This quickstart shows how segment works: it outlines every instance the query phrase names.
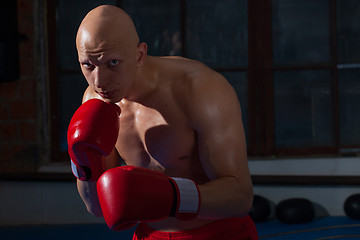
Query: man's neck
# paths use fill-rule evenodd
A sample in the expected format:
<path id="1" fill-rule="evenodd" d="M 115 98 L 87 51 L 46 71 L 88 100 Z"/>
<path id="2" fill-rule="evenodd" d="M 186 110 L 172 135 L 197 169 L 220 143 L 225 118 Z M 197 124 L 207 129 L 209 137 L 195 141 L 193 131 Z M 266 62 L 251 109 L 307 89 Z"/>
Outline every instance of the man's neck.
<path id="1" fill-rule="evenodd" d="M 134 84 L 130 90 L 128 96 L 125 97 L 126 100 L 140 103 L 142 102 L 150 96 L 153 91 L 157 88 L 158 84 L 158 71 L 156 65 L 154 64 L 153 57 L 147 55 L 147 59 L 143 66 L 141 66 L 138 70 L 136 78 L 136 81 L 134 81 Z"/>

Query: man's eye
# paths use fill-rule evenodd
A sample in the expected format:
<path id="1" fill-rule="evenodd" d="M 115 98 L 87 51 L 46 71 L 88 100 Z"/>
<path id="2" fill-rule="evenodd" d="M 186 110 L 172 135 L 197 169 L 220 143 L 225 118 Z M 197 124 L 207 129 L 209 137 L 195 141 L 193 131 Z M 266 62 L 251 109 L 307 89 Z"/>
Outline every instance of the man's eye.
<path id="1" fill-rule="evenodd" d="M 90 68 L 93 66 L 89 63 L 82 63 L 82 65 L 86 68 Z"/>
<path id="2" fill-rule="evenodd" d="M 118 60 L 111 60 L 110 63 L 111 66 L 117 65 L 119 62 Z"/>

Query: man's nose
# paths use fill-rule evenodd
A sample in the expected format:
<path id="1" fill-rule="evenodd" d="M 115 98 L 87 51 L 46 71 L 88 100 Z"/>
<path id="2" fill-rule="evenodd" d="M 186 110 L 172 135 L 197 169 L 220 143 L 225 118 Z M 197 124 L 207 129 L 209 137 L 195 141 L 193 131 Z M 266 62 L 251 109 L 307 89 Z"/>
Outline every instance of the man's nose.
<path id="1" fill-rule="evenodd" d="M 107 74 L 106 69 L 102 66 L 98 66 L 94 71 L 95 78 L 94 79 L 94 84 L 96 88 L 101 89 L 106 89 L 106 86 L 108 82 Z"/>

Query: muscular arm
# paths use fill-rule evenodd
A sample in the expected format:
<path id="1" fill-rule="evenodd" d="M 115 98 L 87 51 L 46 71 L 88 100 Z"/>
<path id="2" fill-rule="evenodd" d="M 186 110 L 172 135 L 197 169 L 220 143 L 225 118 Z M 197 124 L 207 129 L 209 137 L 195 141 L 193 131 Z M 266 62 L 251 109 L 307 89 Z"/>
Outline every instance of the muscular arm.
<path id="1" fill-rule="evenodd" d="M 85 204 L 88 211 L 89 212 L 95 216 L 99 217 L 103 217 L 101 209 L 98 198 L 96 186 L 97 181 L 83 181 L 77 180 L 77 186 L 79 194 Z M 120 165 L 120 159 L 117 152 L 115 148 L 114 149 L 110 155 L 105 158 L 105 156 L 102 160 L 104 163 L 105 169 L 109 169 Z"/>
<path id="2" fill-rule="evenodd" d="M 253 195 L 253 191 L 252 184 L 248 168 L 246 146 L 240 107 L 236 93 L 223 77 L 217 74 L 212 74 L 206 73 L 200 76 L 194 82 L 189 93 L 192 100 L 189 106 L 189 114 L 192 126 L 195 130 L 197 134 L 200 158 L 202 165 L 211 181 L 199 187 L 202 199 L 199 218 L 214 219 L 243 216 L 247 214 L 251 207 Z"/>
<path id="3" fill-rule="evenodd" d="M 102 217 L 103 216 L 99 202 L 97 192 L 96 185 L 96 181 L 83 181 L 77 180 L 77 188 L 80 196 L 85 204 L 88 211 L 92 214 L 98 217 Z M 109 169 L 121 165 L 121 159 L 115 147 L 112 152 L 106 157 L 102 158 L 104 169 Z M 92 92 L 89 87 L 84 93 L 83 102 L 93 98 L 99 98 L 99 96 Z"/>

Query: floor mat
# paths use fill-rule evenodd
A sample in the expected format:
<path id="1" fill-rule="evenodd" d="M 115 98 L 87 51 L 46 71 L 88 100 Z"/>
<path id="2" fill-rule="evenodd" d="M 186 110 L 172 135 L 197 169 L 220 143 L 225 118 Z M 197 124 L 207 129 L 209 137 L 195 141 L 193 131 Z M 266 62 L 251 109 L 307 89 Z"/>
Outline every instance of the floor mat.
<path id="1" fill-rule="evenodd" d="M 347 217 L 328 217 L 324 218 L 316 219 L 310 223 L 302 224 L 286 224 L 282 223 L 277 220 L 273 220 L 262 223 L 256 223 L 259 239 L 272 240 L 311 240 L 340 239 L 344 239 L 348 240 L 355 239 L 360 239 L 360 221 L 351 219 Z"/>

